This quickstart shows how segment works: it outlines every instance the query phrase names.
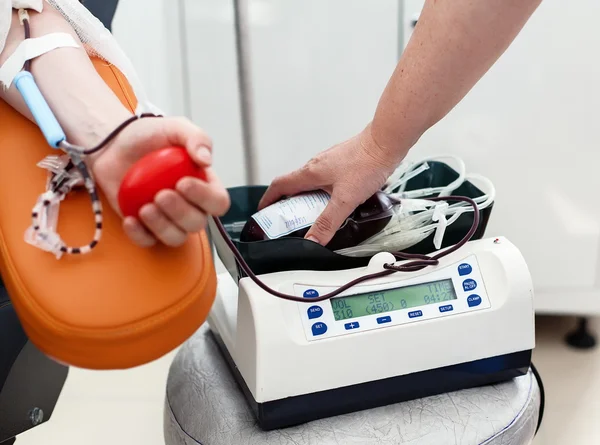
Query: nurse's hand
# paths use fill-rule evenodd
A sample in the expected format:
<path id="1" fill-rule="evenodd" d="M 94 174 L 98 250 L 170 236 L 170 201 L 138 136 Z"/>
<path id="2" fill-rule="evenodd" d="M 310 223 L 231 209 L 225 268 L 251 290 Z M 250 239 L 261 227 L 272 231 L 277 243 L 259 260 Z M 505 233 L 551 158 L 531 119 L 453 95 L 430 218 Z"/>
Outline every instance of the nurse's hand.
<path id="1" fill-rule="evenodd" d="M 152 246 L 158 241 L 170 246 L 179 246 L 185 242 L 189 234 L 197 232 L 205 228 L 208 215 L 222 216 L 228 209 L 230 204 L 228 193 L 210 167 L 212 143 L 209 137 L 191 122 L 182 118 L 143 118 L 132 123 L 115 138 L 111 143 L 89 162 L 98 185 L 115 211 L 120 214 L 117 196 L 121 182 L 131 166 L 142 157 L 150 152 L 174 145 L 185 147 L 194 161 L 205 168 L 207 181 L 189 177 L 181 180 L 177 185 L 176 190 L 163 190 L 156 195 L 154 202 L 146 205 L 140 211 L 139 218 L 128 217 L 123 220 L 123 228 L 132 241 L 142 247 Z"/>
<path id="2" fill-rule="evenodd" d="M 301 168 L 293 172 L 275 179 L 267 190 L 259 204 L 259 210 L 284 197 L 319 189 L 328 192 L 331 196 L 330 202 L 308 232 L 306 238 L 324 245 L 328 244 L 347 217 L 361 204 L 381 188 L 400 162 L 392 153 L 376 144 L 371 135 L 371 125 L 356 136 L 340 144 L 334 146 L 320 153 Z"/>

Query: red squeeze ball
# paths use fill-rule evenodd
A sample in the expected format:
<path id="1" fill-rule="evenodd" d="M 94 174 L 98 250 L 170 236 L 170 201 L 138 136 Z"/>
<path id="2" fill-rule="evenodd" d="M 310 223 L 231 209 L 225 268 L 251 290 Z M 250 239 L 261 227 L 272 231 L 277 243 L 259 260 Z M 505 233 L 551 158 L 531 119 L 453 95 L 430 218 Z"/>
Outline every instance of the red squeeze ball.
<path id="1" fill-rule="evenodd" d="M 169 147 L 149 153 L 143 157 L 132 166 L 125 176 L 121 184 L 118 195 L 119 206 L 124 216 L 132 216 L 137 217 L 141 208 L 145 205 L 152 202 L 159 191 L 166 189 L 175 189 L 177 183 L 184 177 L 194 177 L 206 181 L 206 175 L 204 169 L 196 164 L 192 159 L 185 148 L 179 147 Z"/>

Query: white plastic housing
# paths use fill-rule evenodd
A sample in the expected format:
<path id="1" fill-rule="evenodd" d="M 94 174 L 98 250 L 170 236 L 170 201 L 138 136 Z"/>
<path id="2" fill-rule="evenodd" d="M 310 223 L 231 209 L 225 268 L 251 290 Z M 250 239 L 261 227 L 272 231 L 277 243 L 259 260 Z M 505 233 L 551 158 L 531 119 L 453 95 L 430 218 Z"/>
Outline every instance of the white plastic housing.
<path id="1" fill-rule="evenodd" d="M 442 278 L 450 278 L 460 286 L 465 279 L 474 279 L 478 286 L 472 291 L 456 288 L 457 299 L 387 313 L 395 322 L 380 325 L 371 321 L 378 316 L 370 316 L 336 322 L 327 310 L 330 303 L 326 300 L 317 304 L 325 309 L 322 318 L 309 320 L 307 310 L 314 304 L 288 301 L 269 295 L 248 278 L 240 280 L 239 291 L 228 273 L 220 275 L 217 299 L 209 317 L 210 327 L 219 333 L 257 402 L 264 402 L 407 374 L 530 349 L 535 345 L 534 326 L 533 286 L 528 268 L 519 250 L 505 238 L 472 241 L 456 252 L 443 258 L 438 266 L 411 273 L 398 273 L 353 288 L 341 295 L 431 281 Z M 362 275 L 381 269 L 381 263 L 391 260 L 386 253 L 374 256 L 367 268 L 331 272 L 297 271 L 264 275 L 260 277 L 265 284 L 281 292 L 302 294 L 305 289 L 322 289 L 339 286 Z M 327 323 L 329 334 L 313 336 L 311 326 L 315 322 Z M 458 275 L 458 267 L 466 262 L 472 266 L 472 272 L 466 276 Z M 481 304 L 469 307 L 468 298 L 474 293 L 481 297 Z M 361 329 L 345 330 L 344 325 L 358 319 Z M 409 318 L 408 312 L 423 311 L 423 317 Z M 452 304 L 454 309 L 440 311 L 439 307 Z"/>

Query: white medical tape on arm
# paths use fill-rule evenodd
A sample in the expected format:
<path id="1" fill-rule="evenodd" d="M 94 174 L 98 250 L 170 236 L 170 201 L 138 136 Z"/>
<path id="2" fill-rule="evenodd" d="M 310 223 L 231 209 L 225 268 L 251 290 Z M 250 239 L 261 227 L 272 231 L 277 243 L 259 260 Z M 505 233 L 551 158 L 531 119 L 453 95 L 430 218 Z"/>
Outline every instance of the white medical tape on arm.
<path id="1" fill-rule="evenodd" d="M 0 85 L 4 85 L 4 89 L 8 89 L 12 83 L 15 77 L 22 69 L 26 61 L 33 59 L 58 48 L 70 47 L 77 48 L 80 46 L 70 34 L 66 33 L 52 33 L 36 38 L 25 39 L 0 68 Z"/>

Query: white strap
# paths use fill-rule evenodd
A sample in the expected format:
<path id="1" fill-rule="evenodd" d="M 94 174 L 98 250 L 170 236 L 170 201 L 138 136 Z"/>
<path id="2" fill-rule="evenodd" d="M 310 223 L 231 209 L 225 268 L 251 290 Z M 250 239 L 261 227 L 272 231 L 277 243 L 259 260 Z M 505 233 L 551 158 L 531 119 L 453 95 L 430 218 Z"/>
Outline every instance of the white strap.
<path id="1" fill-rule="evenodd" d="M 440 250 L 447 225 L 447 221 L 446 216 L 449 206 L 447 202 L 438 202 L 434 208 L 434 212 L 432 217 L 432 221 L 437 222 L 437 226 L 433 242 L 436 250 Z"/>
<path id="2" fill-rule="evenodd" d="M 67 33 L 52 33 L 36 38 L 25 39 L 0 68 L 0 84 L 4 86 L 4 89 L 8 89 L 12 83 L 15 77 L 22 69 L 26 61 L 37 57 L 58 48 L 65 47 L 69 47 L 78 48 L 79 46 L 71 35 Z"/>

